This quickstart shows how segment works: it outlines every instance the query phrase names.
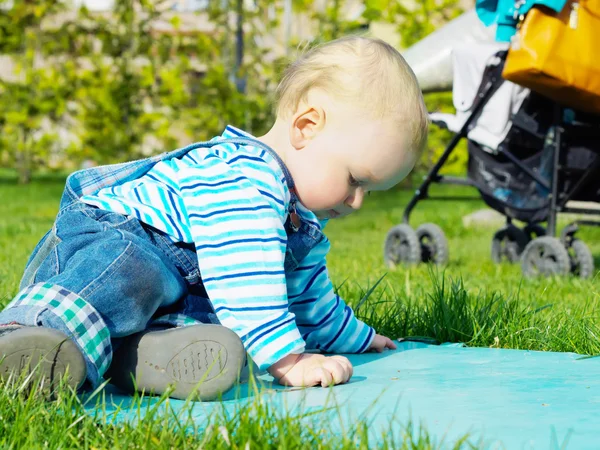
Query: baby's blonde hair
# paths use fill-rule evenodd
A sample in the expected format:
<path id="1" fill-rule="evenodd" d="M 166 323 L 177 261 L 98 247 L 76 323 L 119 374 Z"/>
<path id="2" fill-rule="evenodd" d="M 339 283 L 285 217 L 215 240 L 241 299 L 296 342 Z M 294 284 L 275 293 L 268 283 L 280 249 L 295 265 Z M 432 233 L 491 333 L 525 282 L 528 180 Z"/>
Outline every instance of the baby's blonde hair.
<path id="1" fill-rule="evenodd" d="M 427 110 L 415 74 L 398 51 L 391 45 L 379 39 L 356 36 L 349 36 L 314 47 L 299 58 L 287 68 L 277 89 L 277 116 L 286 117 L 295 112 L 301 102 L 306 100 L 309 92 L 314 89 L 320 89 L 340 100 L 349 102 L 360 107 L 372 117 L 390 119 L 412 134 L 413 150 L 420 152 L 426 142 L 429 120 Z"/>

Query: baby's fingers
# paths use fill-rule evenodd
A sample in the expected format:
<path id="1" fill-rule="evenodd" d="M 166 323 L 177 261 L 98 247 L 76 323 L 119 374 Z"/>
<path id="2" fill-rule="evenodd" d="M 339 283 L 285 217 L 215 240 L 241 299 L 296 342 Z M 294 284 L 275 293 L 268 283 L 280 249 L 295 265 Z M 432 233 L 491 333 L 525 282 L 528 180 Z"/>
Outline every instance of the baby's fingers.
<path id="1" fill-rule="evenodd" d="M 321 384 L 322 387 L 327 387 L 331 385 L 333 381 L 333 377 L 327 368 L 323 367 L 318 368 L 313 370 L 314 379 L 312 383 L 308 383 L 308 386 L 312 386 L 316 385 Z"/>
<path id="2" fill-rule="evenodd" d="M 334 384 L 339 384 L 343 383 L 347 381 L 347 371 L 345 367 L 339 361 L 335 359 L 330 357 L 326 361 L 324 365 L 325 369 L 331 374 Z"/>
<path id="3" fill-rule="evenodd" d="M 333 359 L 337 361 L 343 366 L 345 375 L 345 378 L 343 382 L 345 382 L 349 381 L 353 374 L 353 367 L 350 361 L 345 357 L 339 355 L 335 355 L 330 358 Z"/>
<path id="4" fill-rule="evenodd" d="M 396 349 L 397 348 L 396 344 L 391 340 L 392 339 L 386 338 L 387 340 L 386 344 L 386 348 L 392 349 Z"/>

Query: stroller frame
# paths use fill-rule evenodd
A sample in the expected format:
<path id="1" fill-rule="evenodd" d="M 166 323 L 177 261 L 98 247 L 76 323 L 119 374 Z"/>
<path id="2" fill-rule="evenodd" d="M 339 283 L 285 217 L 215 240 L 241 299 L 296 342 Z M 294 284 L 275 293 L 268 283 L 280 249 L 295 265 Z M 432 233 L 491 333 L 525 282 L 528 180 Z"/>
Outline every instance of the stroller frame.
<path id="1" fill-rule="evenodd" d="M 563 229 L 560 239 L 555 238 L 558 213 L 574 213 L 600 217 L 600 209 L 569 207 L 566 203 L 575 196 L 600 166 L 600 156 L 595 159 L 594 163 L 567 193 L 558 193 L 563 166 L 562 137 L 566 126 L 562 119 L 564 108 L 554 102 L 553 123 L 554 134 L 549 136 L 541 136 L 528 120 L 517 113 L 512 118 L 513 125 L 546 141 L 553 149 L 551 176 L 550 183 L 528 167 L 504 146 L 499 146 L 498 151 L 531 179 L 549 191 L 547 226 L 545 230 L 537 224 L 531 223 L 522 230 L 512 224 L 512 220 L 506 213 L 506 226 L 495 234 L 492 244 L 492 258 L 495 263 L 505 259 L 512 263 L 521 260 L 523 273 L 527 276 L 575 273 L 585 278 L 593 275 L 593 258 L 586 245 L 574 237 L 580 225 L 600 226 L 600 221 L 576 220 L 570 223 Z M 490 68 L 490 75 L 484 86 L 479 89 L 470 114 L 458 132 L 453 136 L 443 153 L 424 178 L 404 210 L 402 224 L 391 229 L 386 239 L 384 258 L 389 267 L 401 262 L 408 263 L 429 262 L 444 264 L 448 258 L 448 244 L 442 230 L 436 224 L 423 224 L 414 233 L 409 225 L 410 216 L 419 201 L 427 199 L 446 200 L 464 200 L 469 198 L 451 196 L 433 197 L 429 196 L 429 188 L 433 183 L 479 187 L 476 182 L 468 178 L 440 175 L 440 171 L 460 141 L 468 135 L 471 123 L 483 109 L 496 90 L 504 81 L 501 75 L 507 51 L 498 52 L 499 62 Z M 575 129 L 590 128 L 598 132 L 598 128 L 585 125 L 567 125 Z"/>

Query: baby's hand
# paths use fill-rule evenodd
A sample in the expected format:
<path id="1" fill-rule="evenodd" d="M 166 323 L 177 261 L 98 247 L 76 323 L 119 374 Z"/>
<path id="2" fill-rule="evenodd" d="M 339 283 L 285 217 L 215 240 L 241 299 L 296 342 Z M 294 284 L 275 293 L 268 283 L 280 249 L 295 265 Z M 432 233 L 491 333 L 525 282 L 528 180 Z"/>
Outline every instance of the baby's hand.
<path id="1" fill-rule="evenodd" d="M 368 350 L 373 350 L 380 353 L 386 348 L 393 349 L 397 348 L 396 344 L 390 339 L 384 336 L 376 334 Z"/>
<path id="2" fill-rule="evenodd" d="M 318 385 L 326 387 L 332 384 L 339 384 L 347 382 L 351 377 L 353 373 L 353 369 L 349 360 L 345 357 L 336 355 L 330 357 L 319 354 L 301 354 L 299 355 L 289 355 L 269 368 L 269 372 L 277 379 L 280 384 L 288 386 L 308 387 Z"/>

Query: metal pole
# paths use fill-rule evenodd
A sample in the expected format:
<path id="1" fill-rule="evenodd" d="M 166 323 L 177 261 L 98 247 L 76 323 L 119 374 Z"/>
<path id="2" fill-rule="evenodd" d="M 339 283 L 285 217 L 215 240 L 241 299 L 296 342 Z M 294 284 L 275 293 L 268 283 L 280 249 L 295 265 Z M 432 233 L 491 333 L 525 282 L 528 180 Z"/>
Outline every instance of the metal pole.
<path id="1" fill-rule="evenodd" d="M 241 93 L 245 93 L 245 79 L 240 77 L 240 72 L 243 60 L 244 50 L 243 15 L 244 11 L 243 4 L 243 0 L 237 0 L 237 15 L 236 38 L 236 54 L 234 72 L 234 77 L 237 90 Z"/>
<path id="2" fill-rule="evenodd" d="M 562 144 L 561 140 L 562 128 L 561 116 L 562 110 L 558 105 L 555 105 L 554 124 L 554 140 L 553 169 L 551 192 L 550 197 L 549 214 L 547 226 L 547 236 L 555 236 L 556 232 L 556 225 L 558 209 L 558 197 L 557 199 L 558 192 L 560 168 L 561 161 L 560 156 L 561 148 Z"/>

